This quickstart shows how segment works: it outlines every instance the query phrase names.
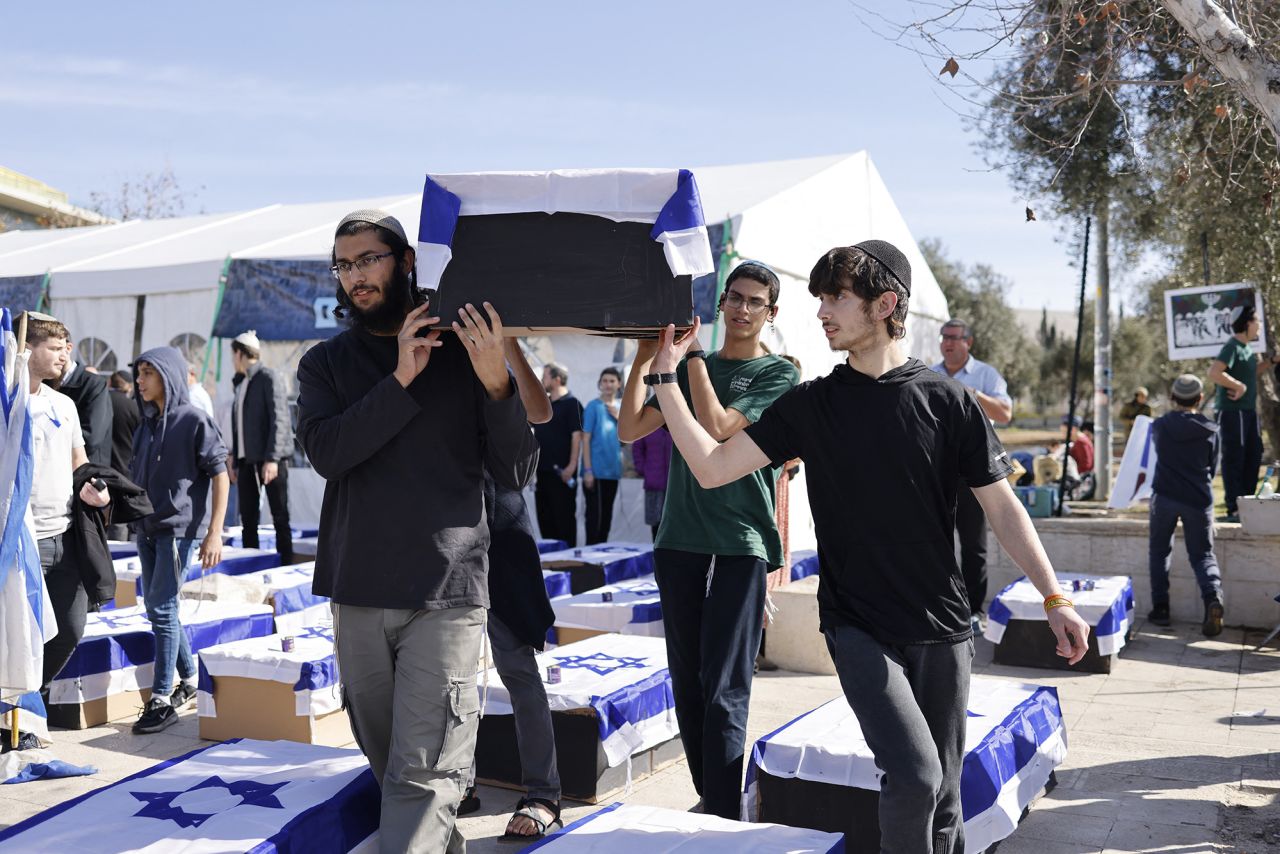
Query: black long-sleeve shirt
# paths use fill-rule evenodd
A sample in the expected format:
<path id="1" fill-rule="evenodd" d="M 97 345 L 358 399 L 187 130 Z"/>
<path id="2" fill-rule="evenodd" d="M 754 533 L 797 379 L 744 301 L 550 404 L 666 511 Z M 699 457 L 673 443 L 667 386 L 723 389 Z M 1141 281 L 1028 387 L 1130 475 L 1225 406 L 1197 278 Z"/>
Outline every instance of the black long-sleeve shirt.
<path id="1" fill-rule="evenodd" d="M 313 590 L 340 604 L 393 609 L 439 609 L 463 606 L 488 606 L 487 559 L 490 537 L 486 521 L 483 490 L 485 468 L 501 485 L 520 490 L 533 478 L 539 451 L 517 393 L 498 401 L 490 400 L 476 377 L 464 347 L 447 331 L 427 366 L 406 390 L 392 375 L 398 359 L 396 339 L 351 329 L 311 348 L 299 364 L 299 439 L 316 471 L 326 479 Z"/>

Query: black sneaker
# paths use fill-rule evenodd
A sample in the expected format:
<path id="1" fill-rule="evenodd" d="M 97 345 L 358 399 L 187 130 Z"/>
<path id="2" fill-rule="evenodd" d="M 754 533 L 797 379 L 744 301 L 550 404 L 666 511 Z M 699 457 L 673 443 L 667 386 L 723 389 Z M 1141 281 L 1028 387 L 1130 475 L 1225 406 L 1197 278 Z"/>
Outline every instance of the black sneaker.
<path id="1" fill-rule="evenodd" d="M 8 752 L 13 749 L 20 750 L 26 750 L 39 749 L 41 745 L 37 737 L 34 733 L 19 731 L 19 741 L 16 748 L 11 747 L 11 730 L 0 730 L 0 752 Z"/>
<path id="2" fill-rule="evenodd" d="M 481 802 L 476 793 L 476 786 L 471 786 L 466 789 L 457 809 L 457 816 L 468 815 L 477 812 L 481 807 Z"/>
<path id="3" fill-rule="evenodd" d="M 1167 627 L 1171 625 L 1170 613 L 1168 604 L 1156 604 L 1148 614 L 1146 619 L 1150 622 L 1158 626 Z"/>
<path id="4" fill-rule="evenodd" d="M 177 723 L 179 718 L 176 710 L 170 704 L 159 698 L 152 698 L 147 704 L 140 716 L 131 729 L 134 734 L 149 734 L 159 732 Z"/>
<path id="5" fill-rule="evenodd" d="M 192 687 L 186 682 L 180 681 L 170 696 L 171 705 L 176 709 L 181 709 L 185 707 L 196 698 L 196 689 Z"/>
<path id="6" fill-rule="evenodd" d="M 1207 637 L 1215 637 L 1223 631 L 1224 607 L 1222 602 L 1215 599 L 1206 601 L 1205 606 L 1205 614 L 1202 629 L 1203 635 Z"/>

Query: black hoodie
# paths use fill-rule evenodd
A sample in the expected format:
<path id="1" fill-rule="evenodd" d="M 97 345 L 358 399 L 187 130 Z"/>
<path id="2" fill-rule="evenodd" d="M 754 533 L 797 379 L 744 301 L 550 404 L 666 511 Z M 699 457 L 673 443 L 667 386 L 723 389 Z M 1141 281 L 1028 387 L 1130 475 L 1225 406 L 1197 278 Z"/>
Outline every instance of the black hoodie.
<path id="1" fill-rule="evenodd" d="M 744 431 L 775 464 L 802 457 L 818 543 L 820 579 L 818 598 L 821 627 L 856 626 L 886 644 L 953 642 L 970 638 L 968 598 L 954 552 L 954 522 L 957 492 L 962 488 L 987 486 L 1012 472 L 1007 456 L 973 392 L 954 379 L 937 374 L 915 358 L 875 379 L 841 364 L 828 376 L 801 384 L 781 397 Z"/>
<path id="2" fill-rule="evenodd" d="M 1154 493 L 1197 508 L 1207 508 L 1213 505 L 1211 483 L 1216 473 L 1219 454 L 1219 425 L 1197 412 L 1182 410 L 1175 410 L 1163 415 L 1152 424 L 1152 438 L 1157 456 L 1152 488 Z"/>

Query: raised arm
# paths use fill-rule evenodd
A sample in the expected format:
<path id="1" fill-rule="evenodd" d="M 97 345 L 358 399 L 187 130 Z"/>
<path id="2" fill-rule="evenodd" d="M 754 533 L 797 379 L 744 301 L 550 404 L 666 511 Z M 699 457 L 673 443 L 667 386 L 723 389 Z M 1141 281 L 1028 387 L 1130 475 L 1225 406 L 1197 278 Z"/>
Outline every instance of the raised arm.
<path id="1" fill-rule="evenodd" d="M 421 410 L 406 388 L 427 365 L 433 349 L 440 345 L 438 329 L 423 338 L 415 337 L 418 330 L 438 321 L 436 317 L 425 317 L 425 304 L 409 313 L 398 336 L 399 360 L 395 371 L 376 384 L 361 398 L 349 406 L 340 398 L 334 385 L 332 370 L 319 346 L 303 356 L 298 369 L 299 393 L 299 439 L 314 469 L 327 480 L 339 478 L 371 457 L 406 426 Z"/>
<path id="2" fill-rule="evenodd" d="M 769 459 L 746 433 L 740 432 L 724 443 L 717 442 L 692 415 L 676 383 L 663 383 L 655 386 L 664 419 L 675 443 L 698 482 L 706 490 L 730 483 L 768 464 Z M 655 373 L 674 373 L 677 365 L 696 335 L 700 325 L 696 318 L 693 329 L 677 340 L 674 325 L 669 325 L 661 334 L 659 351 L 652 361 L 651 371 Z"/>
<path id="3" fill-rule="evenodd" d="M 645 374 L 653 372 L 651 366 L 658 349 L 658 342 L 654 340 L 640 340 L 631 370 L 628 375 L 619 404 L 618 435 L 621 442 L 633 442 L 650 434 L 664 423 L 663 413 L 655 408 L 646 406 L 646 388 L 642 381 Z"/>
<path id="4" fill-rule="evenodd" d="M 553 414 L 549 398 L 519 345 L 518 338 L 504 338 L 504 354 L 514 376 L 519 396 L 525 409 L 529 424 L 540 424 L 549 422 Z"/>
<path id="5" fill-rule="evenodd" d="M 1013 492 L 1006 478 L 972 490 L 986 514 L 991 527 L 1001 545 L 1042 596 L 1061 595 L 1061 590 L 1054 571 L 1024 507 Z M 1057 641 L 1057 654 L 1073 665 L 1082 659 L 1087 651 L 1089 627 L 1071 606 L 1055 607 L 1047 612 L 1048 621 Z"/>
<path id="6" fill-rule="evenodd" d="M 700 358 L 693 358 L 686 361 L 690 392 L 693 399 L 695 416 L 699 424 L 717 441 L 725 441 L 744 429 L 750 422 L 742 413 L 732 407 L 726 408 L 720 402 L 711 381 L 704 359 Z"/>

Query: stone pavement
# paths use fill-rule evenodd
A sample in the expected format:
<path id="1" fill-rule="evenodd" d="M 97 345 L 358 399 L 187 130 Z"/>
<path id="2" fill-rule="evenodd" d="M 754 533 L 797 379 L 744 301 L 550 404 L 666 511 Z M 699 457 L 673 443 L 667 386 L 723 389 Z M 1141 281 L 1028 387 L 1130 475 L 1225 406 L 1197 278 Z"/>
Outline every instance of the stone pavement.
<path id="1" fill-rule="evenodd" d="M 999 848 L 1000 854 L 1077 854 L 1107 851 L 1178 852 L 1280 852 L 1280 651 L 1251 652 L 1262 633 L 1230 629 L 1213 641 L 1201 637 L 1198 625 L 1178 624 L 1170 629 L 1141 625 L 1112 674 L 1079 674 L 992 665 L 990 643 L 979 639 L 975 673 L 1058 686 L 1068 730 L 1069 756 L 1058 772 L 1058 786 L 1034 805 L 1028 818 Z M 57 756 L 70 762 L 98 766 L 96 776 L 7 786 L 0 802 L 0 827 L 5 827 L 54 804 L 136 772 L 154 763 L 208 744 L 197 739 L 195 710 L 188 710 L 176 727 L 155 736 L 134 737 L 124 722 L 82 731 L 55 731 Z M 839 693 L 836 677 L 775 672 L 757 677 L 747 732 L 751 742 Z M 473 853 L 520 850 L 497 842 L 518 795 L 512 791 L 481 787 L 482 811 L 459 822 Z M 626 801 L 688 810 L 697 801 L 683 761 L 635 784 Z M 593 812 L 593 806 L 566 804 L 566 821 Z"/>

